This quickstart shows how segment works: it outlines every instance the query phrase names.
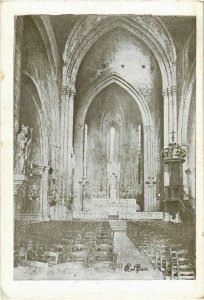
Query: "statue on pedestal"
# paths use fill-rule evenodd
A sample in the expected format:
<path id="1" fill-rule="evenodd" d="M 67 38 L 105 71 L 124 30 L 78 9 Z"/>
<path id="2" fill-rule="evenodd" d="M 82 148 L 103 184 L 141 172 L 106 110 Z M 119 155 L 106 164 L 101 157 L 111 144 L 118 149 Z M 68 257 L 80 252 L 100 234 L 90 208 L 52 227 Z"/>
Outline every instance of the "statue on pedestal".
<path id="1" fill-rule="evenodd" d="M 26 167 L 28 158 L 30 151 L 30 147 L 32 140 L 32 133 L 33 129 L 31 127 L 30 130 L 30 135 L 29 132 L 29 126 L 24 126 L 24 124 L 22 124 L 22 128 L 20 133 L 18 134 L 17 139 L 16 151 L 15 164 L 14 174 L 17 175 L 25 175 L 26 171 Z"/>

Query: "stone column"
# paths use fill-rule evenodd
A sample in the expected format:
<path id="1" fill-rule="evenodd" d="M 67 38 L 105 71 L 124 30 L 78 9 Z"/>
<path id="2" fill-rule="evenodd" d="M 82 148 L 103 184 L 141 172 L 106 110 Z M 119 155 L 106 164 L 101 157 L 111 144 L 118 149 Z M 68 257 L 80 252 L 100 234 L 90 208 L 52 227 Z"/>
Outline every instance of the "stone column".
<path id="1" fill-rule="evenodd" d="M 171 88 L 172 103 L 173 107 L 172 112 L 173 117 L 172 124 L 172 131 L 174 131 L 174 138 L 176 142 L 177 140 L 177 101 L 176 88 L 177 87 L 173 86 Z"/>
<path id="2" fill-rule="evenodd" d="M 80 124 L 76 124 L 75 129 L 75 138 L 74 149 L 76 161 L 75 163 L 74 176 L 74 193 L 75 191 L 77 197 L 74 200 L 74 208 L 76 211 L 81 210 L 82 206 L 81 199 L 80 194 L 81 196 L 81 190 L 80 186 L 82 181 L 83 181 L 83 145 L 84 129 L 84 125 Z"/>
<path id="3" fill-rule="evenodd" d="M 70 193 L 70 189 L 72 177 L 72 167 L 71 158 L 73 150 L 73 112 L 74 100 L 75 90 L 69 87 L 63 86 L 62 89 L 62 93 L 61 116 L 61 141 L 62 149 L 60 159 L 60 172 L 61 176 L 60 193 L 60 198 L 62 203 L 62 207 L 64 206 L 65 200 L 66 202 Z"/>
<path id="4" fill-rule="evenodd" d="M 44 221 L 48 220 L 48 173 L 50 168 L 49 166 L 45 166 L 43 169 L 42 178 L 42 217 Z"/>
<path id="5" fill-rule="evenodd" d="M 83 177 L 87 178 L 86 177 L 87 167 L 87 124 L 85 124 L 84 128 L 84 132 L 83 147 Z"/>
<path id="6" fill-rule="evenodd" d="M 64 167 L 63 163 L 64 153 L 64 121 L 65 117 L 66 99 L 66 87 L 64 86 L 62 86 L 62 93 L 61 110 L 60 127 L 61 128 L 60 133 L 60 142 L 61 146 L 60 153 L 60 159 L 59 168 L 60 174 L 59 191 L 59 199 L 62 199 L 63 197 L 63 190 L 64 184 L 63 186 L 64 176 Z"/>
<path id="7" fill-rule="evenodd" d="M 63 130 L 63 159 L 62 163 L 63 183 L 63 196 L 61 200 L 62 205 L 63 207 L 65 200 L 66 202 L 67 194 L 67 177 L 68 169 L 67 171 L 68 153 L 68 131 L 69 113 L 69 91 L 67 87 L 66 88 L 66 89 L 64 97 L 64 109 L 63 113 L 64 117 Z"/>
<path id="8" fill-rule="evenodd" d="M 177 137 L 177 111 L 176 92 L 176 88 L 177 87 L 173 86 L 165 90 L 163 90 L 164 106 L 164 125 L 163 123 L 164 129 L 164 149 L 168 147 L 168 144 L 172 142 L 172 134 L 174 134 L 174 140 L 176 143 Z M 168 168 L 169 167 L 164 167 L 164 186 L 165 186 L 169 184 L 168 179 L 167 173 L 168 173 L 166 168 Z"/>
<path id="9" fill-rule="evenodd" d="M 177 87 L 173 86 L 163 90 L 162 94 L 163 94 L 163 103 L 164 109 L 163 107 L 164 121 L 164 125 L 163 123 L 164 129 L 164 148 L 168 147 L 168 144 L 172 141 L 172 137 L 171 134 L 174 130 L 174 134 L 175 142 L 177 139 L 177 109 L 176 92 L 176 88 Z"/>
<path id="10" fill-rule="evenodd" d="M 16 31 L 15 38 L 15 56 L 14 75 L 14 144 L 19 128 L 19 122 L 20 104 L 21 84 L 21 74 L 22 54 L 22 46 L 23 24 L 23 17 L 19 17 L 15 19 L 15 27 Z"/>
<path id="11" fill-rule="evenodd" d="M 148 187 L 146 186 L 145 182 L 147 181 L 148 175 L 148 140 L 147 126 L 145 126 L 143 127 L 144 137 L 144 211 L 148 211 L 149 203 Z"/>
<path id="12" fill-rule="evenodd" d="M 164 92 L 162 93 L 163 97 L 163 116 L 164 120 L 163 129 L 164 133 L 163 131 L 164 137 L 164 147 L 165 149 L 168 145 L 169 141 L 169 109 L 168 100 L 169 100 L 168 98 L 167 89 L 162 91 Z"/>
<path id="13" fill-rule="evenodd" d="M 156 194 L 155 173 L 155 169 L 154 162 L 155 164 L 154 155 L 154 149 L 153 145 L 154 141 L 153 136 L 154 138 L 154 134 L 153 126 L 151 125 L 147 125 L 145 126 L 144 127 L 144 211 L 154 211 L 156 199 Z"/>
<path id="14" fill-rule="evenodd" d="M 74 153 L 73 148 L 73 126 L 74 108 L 74 97 L 76 93 L 75 89 L 69 89 L 68 94 L 69 92 L 68 107 L 68 142 L 67 149 L 68 153 L 67 158 L 67 196 L 69 197 L 71 196 L 73 181 L 73 177 L 72 179 L 73 174 L 72 170 L 73 166 L 72 161 L 72 157 Z"/>
<path id="15" fill-rule="evenodd" d="M 169 122 L 168 126 L 168 130 L 169 136 L 168 134 L 169 143 L 171 140 L 171 135 L 170 135 L 173 130 L 173 101 L 172 97 L 171 88 L 167 88 L 168 98 L 168 118 Z"/>

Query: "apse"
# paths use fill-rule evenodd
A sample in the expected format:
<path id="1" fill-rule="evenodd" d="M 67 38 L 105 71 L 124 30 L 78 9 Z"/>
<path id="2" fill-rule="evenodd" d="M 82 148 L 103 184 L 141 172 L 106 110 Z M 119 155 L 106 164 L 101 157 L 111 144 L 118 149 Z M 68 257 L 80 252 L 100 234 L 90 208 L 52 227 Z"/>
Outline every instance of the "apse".
<path id="1" fill-rule="evenodd" d="M 87 128 L 84 146 L 84 150 L 86 157 L 85 175 L 91 187 L 91 198 L 103 198 L 138 199 L 138 202 L 142 202 L 143 196 L 143 131 L 142 129 L 143 125 L 141 114 L 138 106 L 134 99 L 121 87 L 117 84 L 113 83 L 105 88 L 102 92 L 97 95 L 90 106 L 86 115 L 85 122 Z M 112 168 L 115 168 L 113 177 L 112 175 Z M 113 186 L 113 190 L 111 190 L 111 183 Z"/>
<path id="2" fill-rule="evenodd" d="M 152 206 L 146 204 L 146 210 L 160 207 L 160 199 L 155 195 L 162 193 L 163 180 L 161 173 L 160 153 L 163 147 L 163 118 L 162 85 L 161 76 L 157 61 L 150 48 L 140 39 L 124 28 L 118 27 L 109 31 L 97 40 L 87 52 L 81 63 L 77 76 L 76 85 L 76 93 L 74 105 L 74 147 L 76 163 L 74 179 L 75 185 L 74 189 L 80 194 L 79 182 L 86 178 L 89 183 L 87 198 L 114 197 L 121 199 L 136 199 L 143 211 L 145 199 L 152 199 Z M 108 174 L 111 168 L 117 168 L 114 176 Z M 154 178 L 155 186 L 148 185 L 149 178 Z M 110 151 L 116 163 L 111 167 Z M 87 137 L 81 133 L 86 126 Z M 111 186 L 115 186 L 115 190 L 111 190 Z M 110 135 L 114 136 L 114 143 Z M 112 153 L 109 149 L 112 144 Z M 87 149 L 84 151 L 84 144 Z M 83 166 L 86 161 L 86 168 Z"/>

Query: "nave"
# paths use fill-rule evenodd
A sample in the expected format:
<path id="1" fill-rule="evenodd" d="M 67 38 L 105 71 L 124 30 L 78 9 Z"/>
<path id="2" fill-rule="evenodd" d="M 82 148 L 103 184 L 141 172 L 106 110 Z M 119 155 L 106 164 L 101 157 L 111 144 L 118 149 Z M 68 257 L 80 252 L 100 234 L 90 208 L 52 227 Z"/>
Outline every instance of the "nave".
<path id="1" fill-rule="evenodd" d="M 14 270 L 16 280 L 61 279 L 158 279 L 168 280 L 195 279 L 196 167 L 196 17 L 177 17 L 137 15 L 34 15 L 16 17 L 15 28 L 14 136 L 14 186 L 13 193 L 15 217 Z"/>
<path id="2" fill-rule="evenodd" d="M 105 279 L 166 280 L 195 279 L 195 238 L 193 225 L 168 223 L 161 221 L 138 221 L 110 220 L 108 221 L 70 221 L 66 222 L 58 221 L 52 221 L 36 223 L 30 223 L 16 222 L 15 226 L 14 257 L 14 280 L 25 280 L 56 279 L 60 280 L 75 279 Z"/>

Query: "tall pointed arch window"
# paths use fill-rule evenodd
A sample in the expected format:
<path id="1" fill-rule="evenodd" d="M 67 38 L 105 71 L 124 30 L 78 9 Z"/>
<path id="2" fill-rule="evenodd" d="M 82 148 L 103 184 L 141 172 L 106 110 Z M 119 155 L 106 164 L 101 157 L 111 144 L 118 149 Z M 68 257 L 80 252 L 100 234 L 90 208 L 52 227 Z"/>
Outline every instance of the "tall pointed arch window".
<path id="1" fill-rule="evenodd" d="M 110 149 L 110 160 L 111 162 L 114 158 L 115 152 L 115 128 L 112 126 L 110 129 L 110 143 L 109 141 Z"/>

